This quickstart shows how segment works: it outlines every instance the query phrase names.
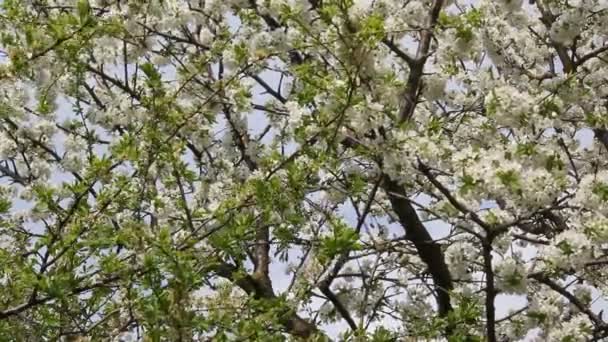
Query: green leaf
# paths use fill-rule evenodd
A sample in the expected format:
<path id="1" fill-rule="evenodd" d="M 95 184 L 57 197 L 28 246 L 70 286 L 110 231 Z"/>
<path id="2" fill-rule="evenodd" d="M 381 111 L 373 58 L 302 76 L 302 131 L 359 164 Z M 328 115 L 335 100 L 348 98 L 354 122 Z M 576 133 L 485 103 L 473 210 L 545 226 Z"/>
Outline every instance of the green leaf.
<path id="1" fill-rule="evenodd" d="M 80 22 L 82 24 L 86 23 L 88 21 L 90 14 L 90 9 L 91 11 L 90 5 L 88 0 L 78 0 L 77 5 L 77 10 Z"/>
<path id="2" fill-rule="evenodd" d="M 329 261 L 334 257 L 343 253 L 360 249 L 360 245 L 358 243 L 359 235 L 355 230 L 349 227 L 341 220 L 334 219 L 330 223 L 334 233 L 330 236 L 324 237 L 321 241 L 321 256 L 325 261 Z"/>
<path id="3" fill-rule="evenodd" d="M 467 23 L 473 27 L 478 28 L 482 27 L 483 23 L 483 16 L 482 12 L 478 9 L 476 8 L 472 8 L 472 9 L 466 12 L 464 16 Z"/>
<path id="4" fill-rule="evenodd" d="M 12 206 L 12 202 L 10 199 L 2 197 L 1 199 L 0 197 L 0 213 L 4 214 L 8 213 Z"/>
<path id="5" fill-rule="evenodd" d="M 592 188 L 592 193 L 598 196 L 601 200 L 605 202 L 608 201 L 608 184 L 599 182 L 595 184 L 593 190 Z"/>
<path id="6" fill-rule="evenodd" d="M 499 179 L 503 185 L 504 185 L 512 191 L 516 192 L 520 192 L 521 188 L 520 175 L 514 170 L 508 170 L 504 171 L 500 170 L 496 172 L 496 175 Z"/>
<path id="7" fill-rule="evenodd" d="M 372 14 L 363 20 L 361 24 L 362 27 L 359 32 L 359 36 L 364 40 L 371 43 L 377 42 L 381 40 L 385 35 L 385 28 L 384 30 L 385 19 L 381 15 L 377 14 Z"/>
<path id="8" fill-rule="evenodd" d="M 397 338 L 396 334 L 383 327 L 377 327 L 372 336 L 372 342 L 391 342 L 396 340 Z"/>
<path id="9" fill-rule="evenodd" d="M 146 76 L 148 80 L 148 85 L 152 88 L 160 88 L 161 84 L 161 79 L 162 81 L 161 75 L 153 64 L 148 62 L 149 63 L 144 63 L 139 67 Z"/>

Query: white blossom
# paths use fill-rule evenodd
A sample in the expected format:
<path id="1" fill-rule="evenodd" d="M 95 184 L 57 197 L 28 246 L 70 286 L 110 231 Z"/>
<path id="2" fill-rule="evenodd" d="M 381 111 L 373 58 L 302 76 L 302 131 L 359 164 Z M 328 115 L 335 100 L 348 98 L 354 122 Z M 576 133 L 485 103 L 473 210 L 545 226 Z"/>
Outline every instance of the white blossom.
<path id="1" fill-rule="evenodd" d="M 522 294 L 526 292 L 527 288 L 527 275 L 524 266 L 512 259 L 507 259 L 496 265 L 497 288 L 508 294 Z"/>

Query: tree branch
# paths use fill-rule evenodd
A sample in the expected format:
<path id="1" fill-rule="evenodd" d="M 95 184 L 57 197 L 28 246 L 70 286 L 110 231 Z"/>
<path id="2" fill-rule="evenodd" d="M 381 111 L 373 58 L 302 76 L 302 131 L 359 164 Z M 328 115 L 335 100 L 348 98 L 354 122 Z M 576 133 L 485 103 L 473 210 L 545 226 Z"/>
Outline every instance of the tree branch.
<path id="1" fill-rule="evenodd" d="M 495 303 L 496 292 L 494 281 L 494 275 L 492 261 L 492 248 L 491 241 L 484 241 L 483 246 L 483 250 L 484 268 L 486 280 L 486 296 L 485 300 L 486 316 L 486 338 L 488 342 L 497 342 L 496 334 Z"/>
<path id="2" fill-rule="evenodd" d="M 345 320 L 353 331 L 357 331 L 357 325 L 349 312 L 341 302 L 338 297 L 334 295 L 330 288 L 333 281 L 338 275 L 340 271 L 346 263 L 350 255 L 350 249 L 341 254 L 328 275 L 320 282 L 318 286 L 321 291 L 332 303 L 336 309 Z M 357 234 L 359 234 L 367 216 L 371 210 L 371 206 L 376 196 L 378 190 L 383 178 L 379 178 L 375 183 L 372 189 L 364 209 L 359 218 L 355 230 Z"/>
<path id="3" fill-rule="evenodd" d="M 428 27 L 422 30 L 421 36 L 416 55 L 416 59 L 409 62 L 410 72 L 406 84 L 406 88 L 403 96 L 404 102 L 399 115 L 399 122 L 404 122 L 410 119 L 413 115 L 418 99 L 424 67 L 429 54 L 430 45 L 434 32 L 444 1 L 442 0 L 435 0 L 430 11 Z M 403 58 L 407 61 L 407 57 L 399 55 Z"/>
<path id="4" fill-rule="evenodd" d="M 580 311 L 588 316 L 589 319 L 595 324 L 597 329 L 604 331 L 608 331 L 608 323 L 604 321 L 597 315 L 586 305 L 580 301 L 577 297 L 572 294 L 553 280 L 549 278 L 546 274 L 540 272 L 538 273 L 530 274 L 529 277 L 547 286 L 561 295 L 565 298 Z"/>
<path id="5" fill-rule="evenodd" d="M 445 317 L 452 310 L 449 293 L 453 288 L 453 282 L 440 245 L 433 241 L 430 235 L 420 220 L 410 201 L 407 199 L 407 195 L 403 187 L 385 175 L 384 177 L 383 188 L 387 193 L 393 210 L 397 215 L 401 224 L 405 230 L 405 235 L 406 239 L 413 243 L 421 259 L 427 266 L 433 280 L 436 293 L 438 307 L 440 316 Z"/>
<path id="6" fill-rule="evenodd" d="M 276 297 L 271 288 L 269 288 L 250 275 L 243 275 L 238 272 L 238 268 L 229 264 L 223 263 L 216 266 L 214 270 L 218 275 L 231 281 L 242 289 L 248 294 L 252 295 L 257 299 L 275 299 Z M 292 335 L 303 338 L 309 338 L 319 333 L 317 327 L 313 324 L 302 318 L 292 310 L 287 312 L 280 318 L 280 322 L 287 330 Z"/>

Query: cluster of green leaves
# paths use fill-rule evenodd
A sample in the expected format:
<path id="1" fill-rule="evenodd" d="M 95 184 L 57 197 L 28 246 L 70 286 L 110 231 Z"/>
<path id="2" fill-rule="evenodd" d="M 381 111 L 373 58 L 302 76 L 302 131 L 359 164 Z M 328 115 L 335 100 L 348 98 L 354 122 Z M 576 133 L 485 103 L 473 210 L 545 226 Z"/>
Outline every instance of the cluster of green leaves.
<path id="1" fill-rule="evenodd" d="M 484 23 L 483 15 L 477 8 L 472 8 L 459 14 L 449 14 L 445 12 L 441 13 L 438 19 L 438 24 L 445 29 L 456 29 L 456 37 L 466 42 L 472 41 L 475 37 L 475 31 L 481 27 Z"/>

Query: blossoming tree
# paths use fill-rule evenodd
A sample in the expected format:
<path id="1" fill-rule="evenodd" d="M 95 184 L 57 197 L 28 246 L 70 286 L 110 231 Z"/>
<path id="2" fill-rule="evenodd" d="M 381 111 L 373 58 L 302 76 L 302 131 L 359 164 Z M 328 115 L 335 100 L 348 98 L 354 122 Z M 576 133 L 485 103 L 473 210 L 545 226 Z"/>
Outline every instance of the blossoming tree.
<path id="1" fill-rule="evenodd" d="M 608 0 L 453 0 L 131 0 L 3 0 L 0 16 L 0 177 L 0 340 L 31 341 L 54 340 L 238 341 L 327 340 L 386 341 L 423 340 L 508 341 L 526 338 L 542 341 L 600 341 L 608 337 L 608 322 L 603 316 L 603 297 L 608 287 Z"/>

